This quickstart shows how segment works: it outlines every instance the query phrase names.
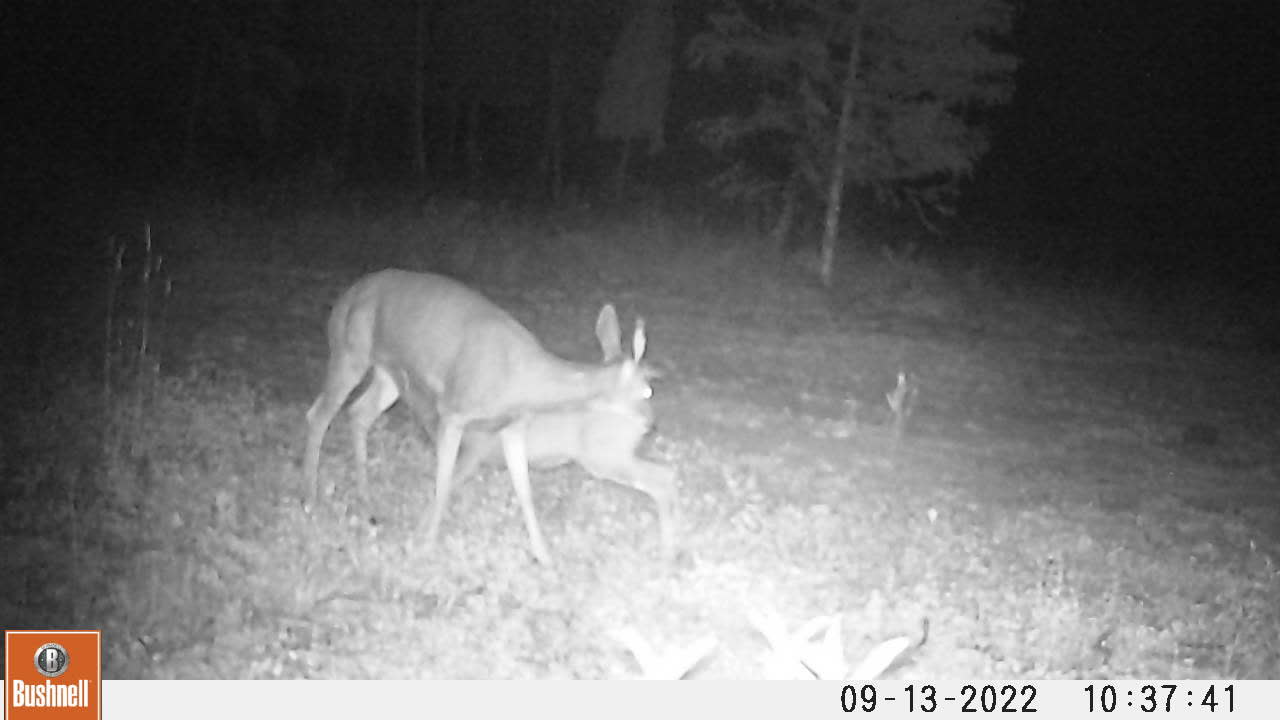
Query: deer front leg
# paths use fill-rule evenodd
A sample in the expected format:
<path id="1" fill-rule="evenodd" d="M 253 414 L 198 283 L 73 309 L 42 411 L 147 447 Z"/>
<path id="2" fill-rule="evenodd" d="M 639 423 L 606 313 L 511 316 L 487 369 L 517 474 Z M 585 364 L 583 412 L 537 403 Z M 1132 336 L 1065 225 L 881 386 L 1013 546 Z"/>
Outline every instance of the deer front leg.
<path id="1" fill-rule="evenodd" d="M 436 497 L 427 531 L 427 546 L 434 546 L 437 539 L 444 512 L 451 489 L 452 476 L 463 433 L 463 425 L 451 416 L 441 414 L 436 449 L 437 456 L 436 471 Z"/>
<path id="2" fill-rule="evenodd" d="M 512 479 L 513 487 L 521 508 L 535 558 L 542 564 L 548 566 L 552 566 L 552 559 L 540 530 L 533 505 L 526 448 L 527 419 L 521 419 L 500 431 L 505 459 Z"/>

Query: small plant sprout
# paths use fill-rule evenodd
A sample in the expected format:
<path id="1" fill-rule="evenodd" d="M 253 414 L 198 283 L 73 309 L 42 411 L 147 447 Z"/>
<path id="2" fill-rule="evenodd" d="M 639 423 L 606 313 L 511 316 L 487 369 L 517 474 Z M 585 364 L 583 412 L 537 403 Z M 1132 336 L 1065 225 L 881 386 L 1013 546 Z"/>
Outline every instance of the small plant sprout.
<path id="1" fill-rule="evenodd" d="M 770 645 L 772 651 L 766 662 L 766 675 L 771 679 L 834 679 L 842 677 L 846 674 L 848 667 L 844 657 L 841 628 L 842 622 L 840 615 L 826 615 L 813 618 L 792 633 L 788 631 L 785 621 L 773 611 L 765 613 L 749 612 L 747 619 Z M 824 634 L 820 641 L 815 642 L 813 638 L 820 632 Z"/>
<path id="2" fill-rule="evenodd" d="M 641 669 L 643 678 L 654 680 L 682 680 L 716 649 L 718 642 L 715 637 L 705 636 L 691 645 L 674 648 L 662 653 L 657 652 L 648 641 L 633 628 L 627 627 L 609 632 L 610 637 L 628 649 L 635 658 Z"/>
<path id="3" fill-rule="evenodd" d="M 783 620 L 774 613 L 766 614 L 750 613 L 748 619 L 770 644 L 772 652 L 767 663 L 767 674 L 770 679 L 814 679 L 818 680 L 868 682 L 880 676 L 913 644 L 912 638 L 905 636 L 895 637 L 876 646 L 852 670 L 845 659 L 842 634 L 842 616 L 838 614 L 813 618 L 795 631 L 789 633 Z M 818 633 L 823 633 L 820 640 L 813 640 Z"/>
<path id="4" fill-rule="evenodd" d="M 883 642 L 870 651 L 845 679 L 851 682 L 869 682 L 875 680 L 893 664 L 904 652 L 912 646 L 912 639 L 907 636 L 899 636 Z"/>
<path id="5" fill-rule="evenodd" d="M 918 382 L 915 376 L 901 369 L 897 376 L 897 386 L 884 396 L 894 416 L 893 423 L 893 437 L 895 442 L 901 440 L 905 431 L 905 425 L 913 410 L 918 396 Z"/>

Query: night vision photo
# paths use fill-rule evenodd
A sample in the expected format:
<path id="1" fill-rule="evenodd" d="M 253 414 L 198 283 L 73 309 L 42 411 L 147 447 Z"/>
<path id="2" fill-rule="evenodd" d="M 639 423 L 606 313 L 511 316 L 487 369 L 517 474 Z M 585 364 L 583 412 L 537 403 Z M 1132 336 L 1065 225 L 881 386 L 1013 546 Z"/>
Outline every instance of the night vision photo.
<path id="1" fill-rule="evenodd" d="M 3 24 L 3 239 L 0 244 L 0 629 L 101 630 L 105 679 L 538 679 L 833 680 L 853 688 L 922 687 L 1033 688 L 1038 680 L 1280 680 L 1280 272 L 1274 19 L 1261 3 L 1004 0 L 224 0 L 118 3 L 54 1 L 6 4 Z"/>

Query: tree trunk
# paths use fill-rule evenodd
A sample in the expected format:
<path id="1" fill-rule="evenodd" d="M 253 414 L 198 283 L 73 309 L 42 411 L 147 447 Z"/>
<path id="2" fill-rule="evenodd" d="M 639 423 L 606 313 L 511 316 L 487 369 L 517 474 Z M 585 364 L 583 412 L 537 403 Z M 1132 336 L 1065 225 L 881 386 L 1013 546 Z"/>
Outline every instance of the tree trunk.
<path id="1" fill-rule="evenodd" d="M 411 126 L 412 136 L 411 141 L 412 165 L 415 179 L 419 188 L 424 187 L 426 176 L 425 117 L 425 74 L 427 7 L 429 0 L 417 0 L 413 80 L 412 117 Z"/>
<path id="2" fill-rule="evenodd" d="M 837 132 L 833 165 L 831 173 L 820 253 L 820 276 L 824 286 L 831 286 L 835 248 L 838 237 L 844 191 L 848 141 L 852 123 L 853 101 L 862 34 L 862 20 L 857 18 L 853 29 L 847 71 L 843 84 L 842 100 Z"/>
<path id="3" fill-rule="evenodd" d="M 195 170 L 196 160 L 196 138 L 200 117 L 205 101 L 204 97 L 209 65 L 209 57 L 211 52 L 210 41 L 206 33 L 200 33 L 201 37 L 199 55 L 194 68 L 191 90 L 184 127 L 182 158 L 183 170 L 189 172 Z"/>
<path id="4" fill-rule="evenodd" d="M 203 103 L 204 73 L 202 69 L 196 71 L 196 78 L 193 83 L 186 120 L 184 126 L 183 155 L 183 169 L 189 172 L 195 169 L 196 161 L 196 137 L 199 113 Z"/>
<path id="5" fill-rule="evenodd" d="M 615 199 L 621 199 L 626 185 L 626 180 L 629 166 L 632 143 L 630 138 L 622 138 L 619 161 L 615 169 L 614 184 L 614 193 Z"/>
<path id="6" fill-rule="evenodd" d="M 797 194 L 799 181 L 794 177 L 786 183 L 782 193 L 782 200 L 776 221 L 770 230 L 770 241 L 780 254 L 786 251 L 788 242 L 793 226 L 798 201 Z"/>
<path id="7" fill-rule="evenodd" d="M 468 99 L 465 135 L 465 146 L 467 174 L 470 183 L 474 189 L 478 184 L 482 171 L 482 159 L 479 136 L 480 132 L 479 124 L 480 120 L 481 101 L 478 95 L 474 95 Z"/>
<path id="8" fill-rule="evenodd" d="M 347 75 L 340 75 L 337 79 L 341 95 L 342 109 L 337 147 L 332 150 L 336 169 L 344 176 L 352 164 L 357 132 L 355 125 L 357 107 L 362 100 L 362 90 L 356 77 Z"/>
<path id="9" fill-rule="evenodd" d="M 563 0 L 554 0 L 548 4 L 551 12 L 548 54 L 549 89 L 543 152 L 540 164 L 540 169 L 553 202 L 559 203 L 563 190 L 563 124 L 565 89 L 564 69 L 566 40 L 565 36 L 567 12 L 563 6 Z"/>
<path id="10" fill-rule="evenodd" d="M 445 112 L 447 133 L 445 143 L 446 151 L 446 161 L 451 175 L 459 169 L 462 155 L 459 145 L 460 140 L 461 106 L 462 99 L 460 90 L 454 85 L 447 90 Z"/>

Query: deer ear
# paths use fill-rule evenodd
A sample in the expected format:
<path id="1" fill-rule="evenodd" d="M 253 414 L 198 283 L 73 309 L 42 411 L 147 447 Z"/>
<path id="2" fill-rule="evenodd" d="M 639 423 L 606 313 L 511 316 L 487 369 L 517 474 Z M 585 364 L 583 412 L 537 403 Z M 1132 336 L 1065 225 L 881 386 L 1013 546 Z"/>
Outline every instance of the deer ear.
<path id="1" fill-rule="evenodd" d="M 637 318 L 633 339 L 633 358 L 636 363 L 640 362 L 645 352 L 647 342 L 644 327 L 644 322 L 643 318 Z"/>
<path id="2" fill-rule="evenodd" d="M 605 304 L 601 309 L 597 319 L 595 328 L 596 336 L 601 348 L 604 363 L 608 364 L 619 360 L 623 355 L 621 344 L 621 334 L 616 311 L 612 304 Z"/>

